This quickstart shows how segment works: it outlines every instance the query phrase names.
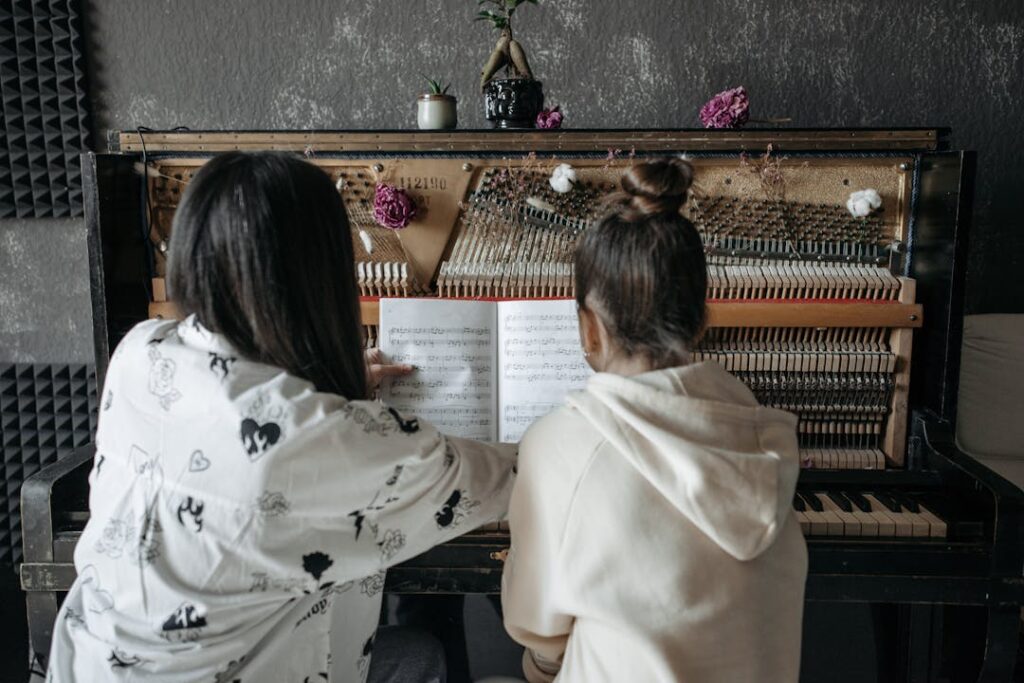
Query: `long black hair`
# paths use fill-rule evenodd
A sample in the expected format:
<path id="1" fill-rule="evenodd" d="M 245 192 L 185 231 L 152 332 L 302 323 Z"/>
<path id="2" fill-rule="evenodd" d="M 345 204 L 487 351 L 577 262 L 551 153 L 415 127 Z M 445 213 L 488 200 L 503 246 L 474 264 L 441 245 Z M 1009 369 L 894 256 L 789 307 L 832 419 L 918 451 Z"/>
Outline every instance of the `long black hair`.
<path id="1" fill-rule="evenodd" d="M 681 214 L 693 177 L 692 165 L 681 159 L 664 159 L 639 164 L 627 171 L 621 179 L 621 191 L 608 197 L 609 210 L 593 228 L 585 232 L 575 252 L 575 294 L 580 308 L 591 308 L 599 315 L 610 335 L 625 354 L 642 356 L 659 368 L 682 363 L 702 335 L 706 319 L 707 266 L 701 238 L 692 223 Z"/>
<path id="2" fill-rule="evenodd" d="M 281 368 L 313 383 L 317 390 L 355 399 L 365 398 L 367 390 L 352 242 L 348 219 L 341 199 L 326 173 L 292 154 L 272 152 L 249 153 L 229 152 L 209 160 L 192 179 L 173 220 L 167 280 L 170 296 L 184 315 L 194 314 L 205 328 L 220 334 L 244 357 Z"/>

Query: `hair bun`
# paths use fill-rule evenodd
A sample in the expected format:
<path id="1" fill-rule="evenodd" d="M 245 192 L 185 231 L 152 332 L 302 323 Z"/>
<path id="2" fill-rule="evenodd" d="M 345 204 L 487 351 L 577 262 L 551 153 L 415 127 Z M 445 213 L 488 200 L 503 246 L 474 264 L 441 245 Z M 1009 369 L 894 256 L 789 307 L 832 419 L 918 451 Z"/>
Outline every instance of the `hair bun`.
<path id="1" fill-rule="evenodd" d="M 678 158 L 669 158 L 639 164 L 631 168 L 623 175 L 621 182 L 622 192 L 617 203 L 634 210 L 637 219 L 652 215 L 678 213 L 686 202 L 693 178 L 693 168 L 689 162 Z"/>

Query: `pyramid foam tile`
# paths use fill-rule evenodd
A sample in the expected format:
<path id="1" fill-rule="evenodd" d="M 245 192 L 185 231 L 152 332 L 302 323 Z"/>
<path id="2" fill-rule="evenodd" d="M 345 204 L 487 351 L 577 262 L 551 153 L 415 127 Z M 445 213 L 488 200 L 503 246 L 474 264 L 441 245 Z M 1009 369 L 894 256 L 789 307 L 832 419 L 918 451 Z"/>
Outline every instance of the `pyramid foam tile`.
<path id="1" fill-rule="evenodd" d="M 80 216 L 82 212 L 81 169 L 79 155 L 90 148 L 90 125 L 84 68 L 80 0 L 5 0 L 0 6 L 0 110 L 4 115 L 4 135 L 0 137 L 0 218 L 14 218 Z"/>
<path id="2" fill-rule="evenodd" d="M 25 478 L 93 440 L 98 410 L 94 370 L 91 366 L 73 365 L 0 364 L 0 396 L 9 396 L 10 400 L 0 400 L 0 521 L 0 567 L 13 565 L 20 562 L 22 553 L 21 541 L 20 490 Z"/>

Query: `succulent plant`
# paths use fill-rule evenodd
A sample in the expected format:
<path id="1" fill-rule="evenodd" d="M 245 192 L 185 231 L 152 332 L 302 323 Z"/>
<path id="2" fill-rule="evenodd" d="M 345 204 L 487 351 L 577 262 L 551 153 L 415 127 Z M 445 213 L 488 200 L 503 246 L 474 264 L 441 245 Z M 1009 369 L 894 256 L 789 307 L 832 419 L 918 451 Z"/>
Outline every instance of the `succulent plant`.
<path id="1" fill-rule="evenodd" d="M 430 90 L 430 94 L 435 95 L 446 95 L 451 84 L 449 83 L 441 87 L 441 80 L 436 80 L 423 76 L 426 81 L 428 82 Z"/>
<path id="2" fill-rule="evenodd" d="M 537 0 L 477 0 L 477 4 L 481 9 L 477 12 L 476 21 L 489 21 L 495 29 L 500 31 L 498 42 L 481 72 L 481 89 L 485 86 L 503 66 L 514 78 L 534 79 L 523 48 L 512 36 L 512 18 L 519 6 L 525 3 L 537 5 Z M 496 9 L 482 9 L 486 5 L 492 5 Z"/>

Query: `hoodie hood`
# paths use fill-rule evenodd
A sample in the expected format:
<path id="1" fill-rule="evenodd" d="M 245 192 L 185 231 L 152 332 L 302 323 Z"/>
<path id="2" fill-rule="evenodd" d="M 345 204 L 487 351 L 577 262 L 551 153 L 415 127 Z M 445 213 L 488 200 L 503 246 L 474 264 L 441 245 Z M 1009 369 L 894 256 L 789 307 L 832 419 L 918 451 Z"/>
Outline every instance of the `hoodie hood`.
<path id="1" fill-rule="evenodd" d="M 795 415 L 760 406 L 744 384 L 711 361 L 629 377 L 600 373 L 591 378 L 585 390 L 570 395 L 568 401 L 603 437 L 689 521 L 730 555 L 742 561 L 755 558 L 771 545 L 789 517 L 799 469 Z"/>

